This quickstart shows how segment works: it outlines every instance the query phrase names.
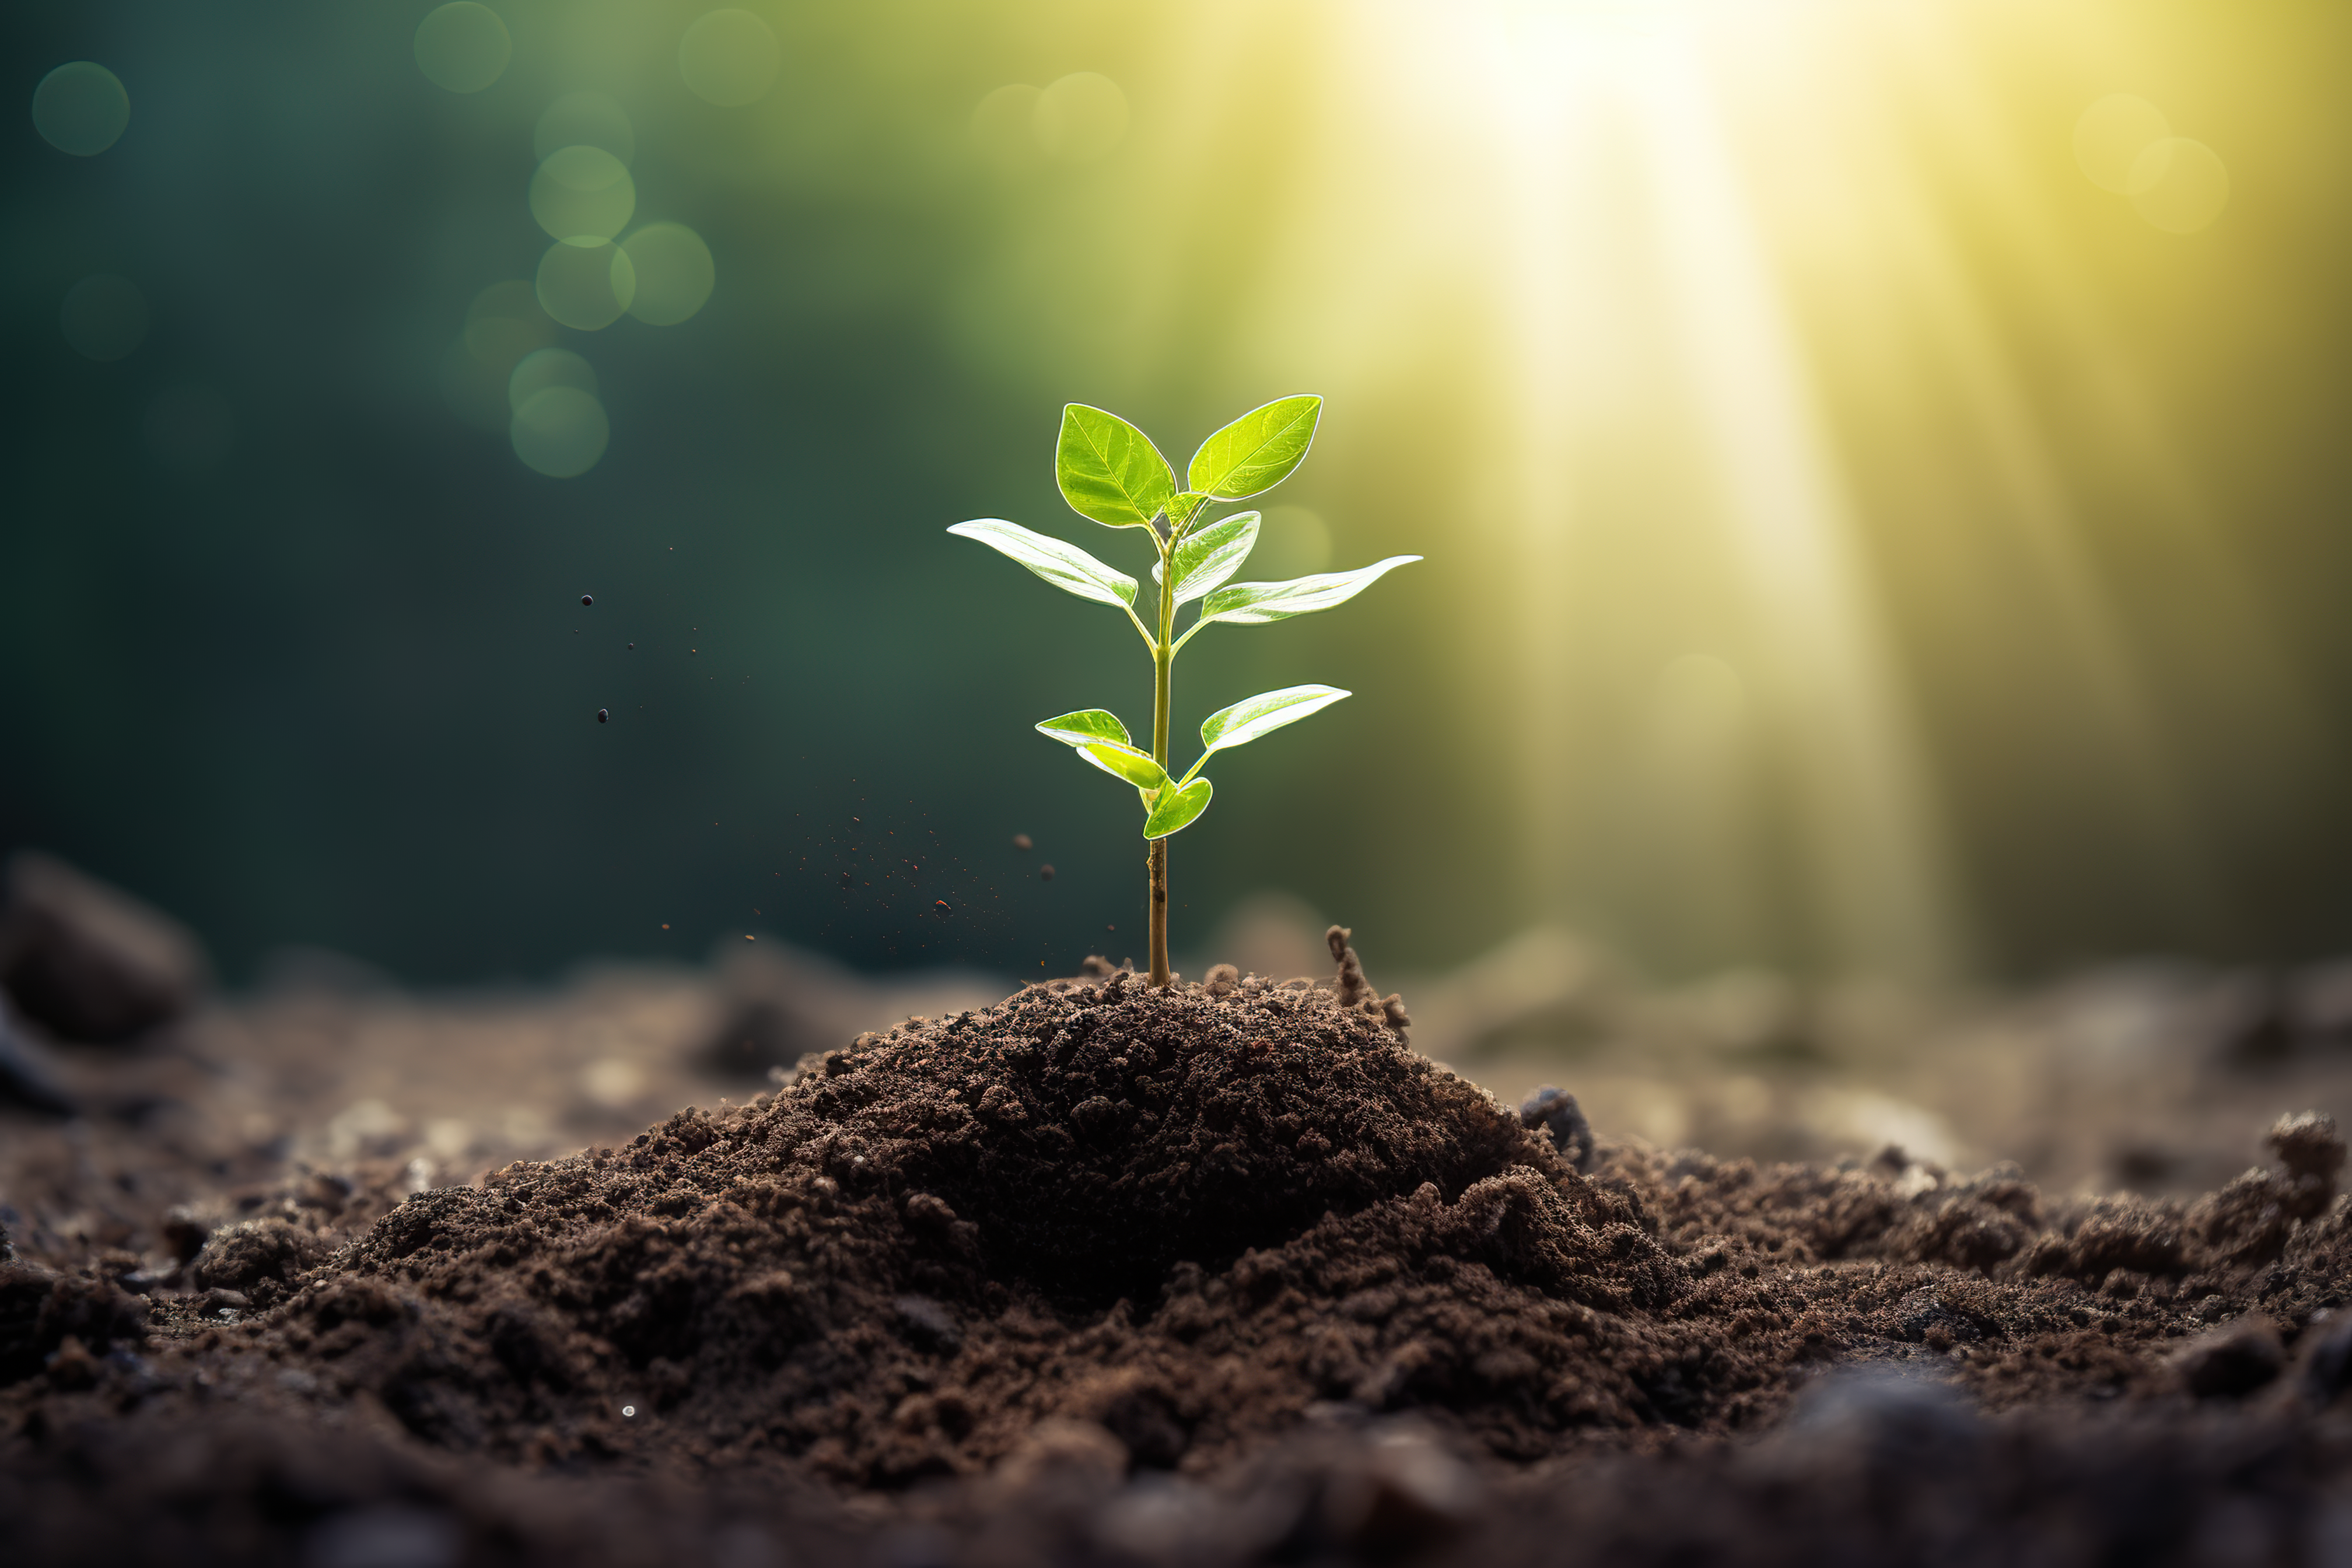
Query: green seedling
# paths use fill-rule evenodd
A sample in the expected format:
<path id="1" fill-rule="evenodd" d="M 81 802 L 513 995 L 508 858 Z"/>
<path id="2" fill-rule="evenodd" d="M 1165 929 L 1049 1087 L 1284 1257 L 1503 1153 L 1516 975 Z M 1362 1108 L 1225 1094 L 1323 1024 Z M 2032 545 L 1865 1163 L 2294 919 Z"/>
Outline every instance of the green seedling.
<path id="1" fill-rule="evenodd" d="M 1298 395 L 1266 403 L 1210 436 L 1194 454 L 1180 490 L 1171 467 L 1139 429 L 1105 410 L 1074 403 L 1065 408 L 1056 450 L 1056 480 L 1072 509 L 1107 528 L 1146 530 L 1155 546 L 1156 613 L 1148 623 L 1136 608 L 1139 583 L 1074 545 L 1000 519 L 970 520 L 948 530 L 987 544 L 1059 589 L 1123 610 L 1139 633 L 1154 662 L 1152 746 L 1144 752 L 1111 711 L 1091 708 L 1045 720 L 1034 728 L 1139 791 L 1149 849 L 1150 983 L 1162 987 L 1171 982 L 1167 940 L 1168 839 L 1201 817 L 1213 789 L 1201 771 L 1210 756 L 1301 720 L 1351 694 L 1330 686 L 1302 685 L 1258 694 L 1212 714 L 1201 726 L 1202 753 L 1180 778 L 1169 773 L 1171 679 L 1177 655 L 1211 624 L 1257 625 L 1335 607 L 1418 555 L 1396 555 L 1351 572 L 1320 574 L 1285 582 L 1228 584 L 1256 543 L 1262 515 L 1252 510 L 1208 521 L 1211 506 L 1261 495 L 1288 477 L 1304 460 L 1320 419 L 1320 397 Z M 1198 600 L 1200 606 L 1189 629 L 1176 636 L 1177 608 Z"/>

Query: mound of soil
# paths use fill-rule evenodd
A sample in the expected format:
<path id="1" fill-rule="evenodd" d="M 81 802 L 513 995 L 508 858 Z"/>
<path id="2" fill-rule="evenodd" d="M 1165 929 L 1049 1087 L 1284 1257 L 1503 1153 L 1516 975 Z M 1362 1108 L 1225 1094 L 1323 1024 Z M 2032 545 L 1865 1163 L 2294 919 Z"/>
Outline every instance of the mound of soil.
<path id="1" fill-rule="evenodd" d="M 1083 1537 L 1081 1558 L 1293 1559 L 1447 1548 L 1534 1561 L 1543 1543 L 1489 1514 L 1482 1488 L 1520 1496 L 1513 1520 L 1567 1518 L 1560 1466 L 1687 1457 L 1608 1494 L 1748 1496 L 1769 1515 L 1786 1463 L 1720 1440 L 1777 1426 L 1793 1402 L 1834 1368 L 1874 1370 L 1930 1403 L 1850 1399 L 1812 1428 L 1925 1433 L 1969 1473 L 1952 1483 L 1995 1514 L 2001 1457 L 2042 1439 L 1981 1438 L 1974 1409 L 2078 1420 L 2102 1405 L 2256 1422 L 2234 1443 L 2299 1443 L 2301 1487 L 2343 1471 L 2309 1445 L 2352 1368 L 2352 1223 L 2334 1195 L 2345 1148 L 2324 1117 L 2283 1121 L 2275 1170 L 2252 1172 L 2190 1206 L 2132 1200 L 2050 1204 L 2012 1171 L 1963 1181 L 1895 1152 L 1843 1169 L 1719 1161 L 1603 1142 L 1563 1096 L 1512 1110 L 1408 1047 L 1400 1004 L 1217 972 L 1208 984 L 1150 992 L 1125 972 L 1031 986 L 1003 1005 L 919 1021 L 808 1062 L 788 1085 L 750 1105 L 687 1110 L 618 1148 L 498 1170 L 476 1186 L 418 1193 L 376 1218 L 362 1194 L 342 1211 L 294 1206 L 213 1234 L 193 1263 L 194 1291 L 139 1301 L 100 1271 L 64 1276 L 28 1264 L 0 1265 L 0 1447 L 12 1474 L 48 1479 L 1 1501 L 51 1521 L 50 1540 L 145 1548 L 98 1521 L 143 1511 L 183 1520 L 176 1550 L 229 1527 L 187 1525 L 182 1493 L 251 1504 L 236 1516 L 248 1554 L 301 1548 L 361 1507 L 424 1507 L 458 1542 L 436 1562 L 541 1547 L 531 1510 L 563 1514 L 572 1548 L 607 1561 L 664 1504 L 628 1489 L 565 1493 L 563 1476 L 714 1478 L 828 1488 L 848 1513 L 792 1502 L 840 1542 L 873 1539 L 872 1519 L 948 1521 L 926 1552 L 1023 1560 Z M 1673 1513 L 1600 1517 L 1588 1499 L 1580 1529 L 1623 1536 L 1625 1550 Z M 362 1486 L 286 1479 L 331 1450 Z M 699 1490 L 693 1539 L 711 1541 L 726 1512 Z M 592 1550 L 575 1526 L 599 1509 L 616 1522 Z"/>

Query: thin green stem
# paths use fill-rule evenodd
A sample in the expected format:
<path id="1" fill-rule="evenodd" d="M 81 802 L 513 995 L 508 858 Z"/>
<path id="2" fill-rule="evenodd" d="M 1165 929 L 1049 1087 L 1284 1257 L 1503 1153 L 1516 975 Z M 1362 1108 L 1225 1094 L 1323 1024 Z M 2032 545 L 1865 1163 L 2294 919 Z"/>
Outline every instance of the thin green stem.
<path id="1" fill-rule="evenodd" d="M 1172 543 L 1175 530 L 1171 527 L 1167 541 L 1153 533 L 1160 554 L 1159 633 L 1153 647 L 1155 679 L 1152 756 L 1164 771 L 1169 760 L 1171 677 L 1175 652 L 1171 637 L 1175 606 L 1175 579 Z M 1149 843 L 1150 985 L 1163 988 L 1171 984 L 1171 974 L 1168 954 L 1168 839 L 1164 836 Z"/>

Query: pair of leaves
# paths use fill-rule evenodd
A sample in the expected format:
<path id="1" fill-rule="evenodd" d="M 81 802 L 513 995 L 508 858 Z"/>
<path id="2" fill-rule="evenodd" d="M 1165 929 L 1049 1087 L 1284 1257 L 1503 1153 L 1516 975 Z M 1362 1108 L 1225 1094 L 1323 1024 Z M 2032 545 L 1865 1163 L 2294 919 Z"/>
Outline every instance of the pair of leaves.
<path id="1" fill-rule="evenodd" d="M 1042 721 L 1034 727 L 1041 732 L 1073 747 L 1086 762 L 1138 787 L 1148 814 L 1143 835 L 1148 838 L 1163 837 L 1189 826 L 1206 807 L 1213 792 L 1211 781 L 1201 777 L 1178 784 L 1150 754 L 1134 746 L 1125 726 L 1107 710 L 1085 710 Z"/>
<path id="2" fill-rule="evenodd" d="M 1209 779 L 1194 776 L 1213 752 L 1249 742 L 1273 731 L 1308 716 L 1351 694 L 1342 689 L 1318 685 L 1303 685 L 1259 694 L 1220 710 L 1203 721 L 1200 733 L 1205 751 L 1183 781 L 1171 781 L 1161 764 L 1135 746 L 1122 722 L 1106 710 L 1085 710 L 1042 721 L 1035 726 L 1040 732 L 1071 746 L 1088 763 L 1135 785 L 1142 795 L 1148 814 L 1142 835 L 1148 838 L 1164 837 L 1192 824 L 1207 807 L 1213 793 Z"/>
<path id="3" fill-rule="evenodd" d="M 1223 520 L 1180 542 L 1174 553 L 1178 605 L 1206 596 L 1200 618 L 1186 638 L 1214 619 L 1238 625 L 1256 625 L 1335 607 L 1356 595 L 1393 567 L 1423 559 L 1416 555 L 1394 556 L 1352 572 L 1320 574 L 1280 583 L 1246 583 L 1223 586 L 1253 548 L 1261 524 L 1258 513 L 1245 512 Z M 947 531 L 988 544 L 1051 584 L 1082 598 L 1132 609 L 1139 584 L 1076 546 L 1000 519 L 981 519 L 952 525 Z"/>
<path id="4" fill-rule="evenodd" d="M 1110 412 L 1077 403 L 1066 405 L 1056 452 L 1056 479 L 1065 499 L 1078 513 L 1110 527 L 1149 527 L 1162 511 L 1181 524 L 1209 500 L 1237 500 L 1269 489 L 1296 469 L 1306 456 L 1319 420 L 1320 398 L 1311 394 L 1278 399 L 1246 414 L 1206 438 L 1189 464 L 1185 490 L 1178 491 L 1172 468 L 1142 431 Z"/>

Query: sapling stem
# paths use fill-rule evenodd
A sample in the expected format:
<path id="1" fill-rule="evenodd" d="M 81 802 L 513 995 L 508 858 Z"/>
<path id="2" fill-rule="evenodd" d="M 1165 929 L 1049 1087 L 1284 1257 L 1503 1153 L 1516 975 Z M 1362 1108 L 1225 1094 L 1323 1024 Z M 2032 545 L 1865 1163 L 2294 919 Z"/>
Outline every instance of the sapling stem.
<path id="1" fill-rule="evenodd" d="M 1160 558 L 1158 638 L 1154 647 L 1154 699 L 1153 760 L 1165 772 L 1169 763 L 1172 673 L 1175 653 L 1171 637 L 1177 584 L 1174 559 L 1175 527 L 1171 524 L 1166 536 L 1154 530 L 1155 543 Z M 1150 984 L 1162 989 L 1172 982 L 1168 950 L 1169 836 L 1151 838 L 1148 856 Z"/>
<path id="2" fill-rule="evenodd" d="M 1066 406 L 1056 455 L 1057 487 L 1075 510 L 1110 528 L 1144 528 L 1153 538 L 1158 613 L 1150 626 L 1135 608 L 1139 583 L 1073 545 L 1000 519 L 973 520 L 948 530 L 987 544 L 1066 593 L 1122 609 L 1150 648 L 1155 670 L 1150 752 L 1137 749 L 1121 721 L 1105 710 L 1083 710 L 1039 722 L 1039 731 L 1073 747 L 1087 763 L 1136 786 L 1147 816 L 1150 985 L 1164 989 L 1172 980 L 1168 953 L 1168 839 L 1202 815 L 1213 787 L 1200 773 L 1209 756 L 1297 721 L 1350 694 L 1336 688 L 1306 684 L 1262 693 L 1212 714 L 1200 728 L 1204 752 L 1181 779 L 1170 776 L 1172 668 L 1182 646 L 1212 621 L 1251 626 L 1334 607 L 1417 555 L 1393 556 L 1366 567 L 1276 583 L 1227 584 L 1255 543 L 1261 520 L 1255 510 L 1206 521 L 1209 503 L 1241 500 L 1271 489 L 1303 461 L 1319 420 L 1320 398 L 1299 395 L 1263 405 L 1212 435 L 1192 457 L 1181 491 L 1168 463 L 1139 430 L 1108 412 L 1076 403 Z M 1175 611 L 1201 600 L 1196 620 L 1181 637 L 1175 636 Z"/>

